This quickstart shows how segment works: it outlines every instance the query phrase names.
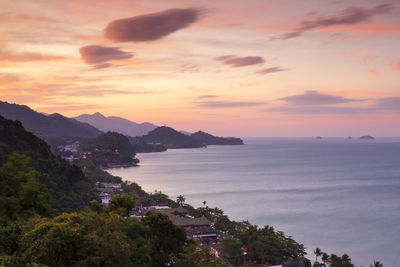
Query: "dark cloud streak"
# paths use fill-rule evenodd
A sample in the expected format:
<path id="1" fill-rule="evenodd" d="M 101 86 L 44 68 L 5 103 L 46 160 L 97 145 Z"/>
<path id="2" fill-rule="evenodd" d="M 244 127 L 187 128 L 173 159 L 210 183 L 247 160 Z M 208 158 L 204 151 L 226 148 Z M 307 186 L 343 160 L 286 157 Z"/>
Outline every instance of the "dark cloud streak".
<path id="1" fill-rule="evenodd" d="M 285 101 L 290 104 L 295 105 L 314 105 L 335 104 L 339 104 L 360 101 L 364 101 L 360 99 L 343 98 L 345 97 L 326 94 L 321 94 L 317 91 L 307 91 L 304 93 L 299 95 L 295 95 L 282 98 L 278 99 Z"/>
<path id="2" fill-rule="evenodd" d="M 203 101 L 201 102 L 195 102 L 197 105 L 208 108 L 226 108 L 245 107 L 249 107 L 258 106 L 266 104 L 267 103 L 261 102 L 256 102 L 236 101 Z"/>
<path id="3" fill-rule="evenodd" d="M 129 18 L 115 20 L 109 23 L 104 30 L 105 37 L 116 42 L 134 42 L 153 41 L 164 37 L 176 31 L 187 27 L 198 20 L 200 15 L 200 10 L 196 8 L 189 8 L 187 9 L 170 9 L 165 11 L 137 16 Z"/>
<path id="4" fill-rule="evenodd" d="M 252 65 L 260 64 L 265 62 L 263 58 L 259 56 L 255 56 L 239 57 L 232 55 L 225 55 L 223 56 L 222 56 L 215 58 L 217 61 L 221 61 L 223 64 L 230 65 L 233 67 L 242 67 Z"/>
<path id="5" fill-rule="evenodd" d="M 80 48 L 80 53 L 82 58 L 86 63 L 95 66 L 92 68 L 96 69 L 107 68 L 113 65 L 107 61 L 115 60 L 119 60 L 132 58 L 133 54 L 129 52 L 122 51 L 117 47 L 109 47 L 97 45 L 91 45 L 85 46 Z"/>
<path id="6" fill-rule="evenodd" d="M 371 9 L 367 9 L 359 7 L 349 7 L 343 10 L 338 16 L 334 16 L 330 17 L 321 16 L 317 18 L 309 20 L 304 20 L 291 32 L 285 33 L 271 38 L 270 40 L 285 40 L 301 36 L 305 32 L 317 28 L 322 28 L 337 25 L 349 25 L 356 24 L 362 22 L 369 21 L 373 16 L 381 14 L 389 13 L 394 7 L 390 4 L 386 3 L 377 6 Z"/>
<path id="7" fill-rule="evenodd" d="M 278 72 L 286 71 L 286 69 L 283 69 L 279 67 L 269 67 L 271 68 L 267 68 L 254 72 L 257 74 L 268 74 Z"/>

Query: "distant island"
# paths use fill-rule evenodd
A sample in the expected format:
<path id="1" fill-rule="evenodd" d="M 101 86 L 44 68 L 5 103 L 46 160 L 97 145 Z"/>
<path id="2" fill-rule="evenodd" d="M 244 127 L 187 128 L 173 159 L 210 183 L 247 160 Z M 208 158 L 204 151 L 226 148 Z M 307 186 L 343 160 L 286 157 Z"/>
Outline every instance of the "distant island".
<path id="1" fill-rule="evenodd" d="M 131 142 L 134 144 L 141 144 L 145 143 L 155 145 L 161 145 L 167 148 L 196 148 L 205 147 L 208 145 L 243 145 L 243 140 L 239 138 L 227 137 L 229 138 L 214 136 L 203 131 L 199 131 L 190 135 L 184 134 L 170 127 L 162 126 L 163 127 L 158 127 L 148 133 L 147 135 L 131 138 Z"/>
<path id="2" fill-rule="evenodd" d="M 361 136 L 360 139 L 363 140 L 375 140 L 375 138 L 371 136 Z"/>
<path id="3" fill-rule="evenodd" d="M 316 136 L 315 139 L 322 139 L 322 137 L 320 136 Z"/>

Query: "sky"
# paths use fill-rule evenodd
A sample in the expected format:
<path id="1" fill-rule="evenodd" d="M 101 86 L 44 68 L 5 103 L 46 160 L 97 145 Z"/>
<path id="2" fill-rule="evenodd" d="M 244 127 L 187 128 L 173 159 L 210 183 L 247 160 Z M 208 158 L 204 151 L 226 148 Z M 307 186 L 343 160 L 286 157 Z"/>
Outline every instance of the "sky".
<path id="1" fill-rule="evenodd" d="M 29 106 L 38 111 L 48 113 L 60 113 L 69 117 L 100 112 L 107 116 L 119 116 L 137 122 L 149 122 L 188 131 L 202 130 L 221 136 L 260 137 L 351 136 L 369 135 L 387 137 L 400 137 L 400 0 L 231 0 L 227 1 L 155 0 L 140 1 L 130 0 L 34 0 L 0 1 L 0 100 Z"/>

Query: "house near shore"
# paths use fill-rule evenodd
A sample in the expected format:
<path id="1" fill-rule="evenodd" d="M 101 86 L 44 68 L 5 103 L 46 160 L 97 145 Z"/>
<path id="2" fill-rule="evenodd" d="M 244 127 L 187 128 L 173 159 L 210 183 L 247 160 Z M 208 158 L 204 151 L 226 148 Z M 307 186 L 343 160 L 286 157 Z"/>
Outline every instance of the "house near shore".
<path id="1" fill-rule="evenodd" d="M 108 205 L 111 199 L 112 195 L 110 193 L 102 192 L 99 195 L 101 200 L 101 204 L 105 206 Z"/>
<path id="2" fill-rule="evenodd" d="M 153 210 L 167 215 L 174 225 L 184 228 L 186 231 L 188 238 L 193 238 L 198 239 L 203 242 L 206 242 L 215 240 L 217 236 L 217 232 L 213 227 L 211 222 L 204 216 L 196 218 L 189 215 L 187 210 L 181 206 L 176 208 L 172 208 L 167 206 L 151 206 L 149 207 L 133 208 L 131 216 L 140 220 L 146 213 Z"/>

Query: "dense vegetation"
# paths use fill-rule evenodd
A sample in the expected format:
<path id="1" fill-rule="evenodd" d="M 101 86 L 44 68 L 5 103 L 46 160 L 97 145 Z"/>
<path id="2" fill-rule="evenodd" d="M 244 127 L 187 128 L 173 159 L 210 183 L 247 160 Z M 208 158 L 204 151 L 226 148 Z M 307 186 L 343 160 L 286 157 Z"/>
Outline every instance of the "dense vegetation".
<path id="1" fill-rule="evenodd" d="M 9 103 L 0 101 L 0 115 L 10 120 L 19 120 L 28 131 L 49 136 L 61 136 L 63 137 L 68 136 L 89 138 L 98 136 L 102 134 L 102 132 L 96 128 L 86 123 L 82 123 L 74 119 L 67 118 L 59 114 L 54 114 L 47 116 L 37 112 L 24 105 L 11 104 Z"/>
<path id="2" fill-rule="evenodd" d="M 10 155 L 16 151 L 31 158 L 29 165 L 31 167 L 39 173 L 38 182 L 45 185 L 52 196 L 51 205 L 57 209 L 63 211 L 73 211 L 81 209 L 87 205 L 91 199 L 95 198 L 93 185 L 87 177 L 83 173 L 79 167 L 71 165 L 60 158 L 51 153 L 49 146 L 43 141 L 32 134 L 24 130 L 20 122 L 7 120 L 0 116 L 0 164 L 5 163 Z"/>
<path id="3" fill-rule="evenodd" d="M 117 152 L 124 155 L 132 157 L 135 156 L 135 150 L 127 137 L 121 134 L 114 132 L 108 132 L 95 138 L 88 139 L 81 142 L 81 150 L 96 151 L 94 150 L 112 151 Z"/>
<path id="4" fill-rule="evenodd" d="M 64 213 L 60 215 L 50 204 L 50 195 L 45 185 L 41 184 L 36 180 L 41 174 L 29 166 L 29 159 L 25 156 L 14 152 L 0 168 L 0 266 L 55 266 L 163 266 L 170 265 L 174 260 L 181 261 L 186 257 L 193 258 L 184 252 L 185 247 L 190 244 L 183 229 L 173 225 L 168 216 L 160 213 L 148 213 L 141 223 L 126 216 L 135 203 L 135 197 L 127 195 L 114 195 L 106 209 L 95 200 L 90 202 L 90 208 L 77 213 Z M 201 256 L 198 261 L 203 261 Z"/>

